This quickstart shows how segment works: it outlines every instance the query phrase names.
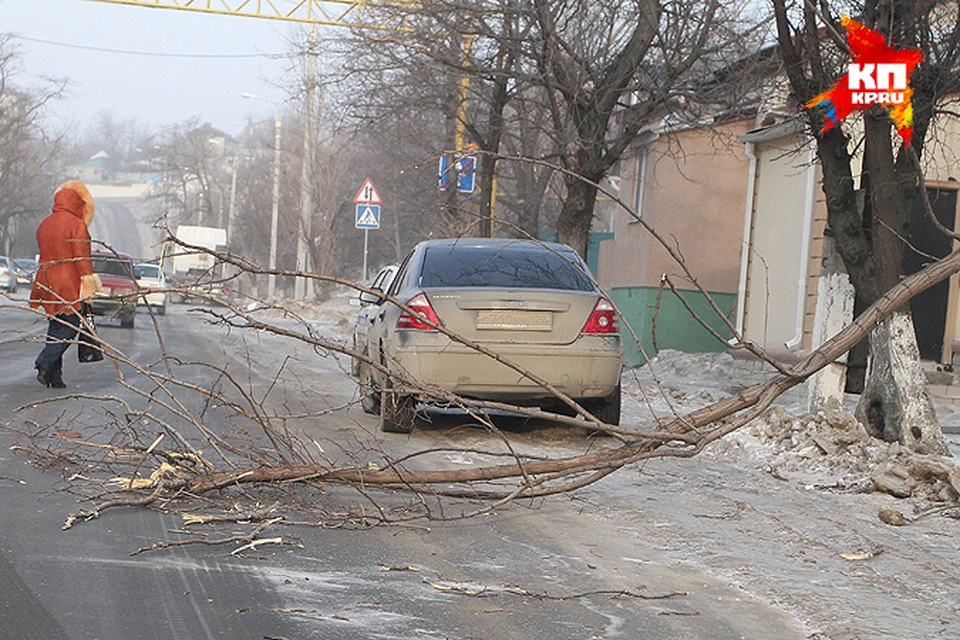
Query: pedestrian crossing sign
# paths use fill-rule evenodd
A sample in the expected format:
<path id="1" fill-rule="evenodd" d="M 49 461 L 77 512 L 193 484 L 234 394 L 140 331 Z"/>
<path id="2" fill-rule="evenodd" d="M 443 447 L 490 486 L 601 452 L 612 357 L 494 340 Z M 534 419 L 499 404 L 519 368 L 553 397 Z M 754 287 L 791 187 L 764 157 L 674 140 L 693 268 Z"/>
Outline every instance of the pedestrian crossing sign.
<path id="1" fill-rule="evenodd" d="M 380 225 L 380 205 L 365 203 L 360 203 L 356 205 L 356 216 L 355 227 L 359 229 L 379 229 Z"/>

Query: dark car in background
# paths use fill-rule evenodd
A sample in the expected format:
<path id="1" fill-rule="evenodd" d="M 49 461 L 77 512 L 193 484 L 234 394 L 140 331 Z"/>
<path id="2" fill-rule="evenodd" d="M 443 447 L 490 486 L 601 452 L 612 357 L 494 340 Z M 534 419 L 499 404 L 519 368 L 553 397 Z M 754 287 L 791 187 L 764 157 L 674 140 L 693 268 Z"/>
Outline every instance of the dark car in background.
<path id="1" fill-rule="evenodd" d="M 417 402 L 431 400 L 431 389 L 480 400 L 499 401 L 521 406 L 534 406 L 569 414 L 569 406 L 562 404 L 548 388 L 503 361 L 509 361 L 573 399 L 604 423 L 620 424 L 622 352 L 615 307 L 594 282 L 580 256 L 567 245 L 508 239 L 452 239 L 421 242 L 407 255 L 386 294 L 406 304 L 406 309 L 381 297 L 367 334 L 366 353 L 381 369 L 361 361 L 359 378 L 364 409 L 372 413 L 379 407 L 383 431 L 409 432 L 413 426 Z M 471 345 L 476 345 L 494 354 L 482 353 Z M 461 338 L 456 340 L 438 326 Z"/>
<path id="2" fill-rule="evenodd" d="M 94 272 L 98 275 L 104 292 L 96 294 L 89 304 L 93 315 L 119 319 L 121 326 L 125 328 L 133 328 L 135 323 L 138 295 L 138 287 L 134 275 L 134 263 L 131 257 L 125 254 L 101 251 L 93 251 L 91 257 Z"/>

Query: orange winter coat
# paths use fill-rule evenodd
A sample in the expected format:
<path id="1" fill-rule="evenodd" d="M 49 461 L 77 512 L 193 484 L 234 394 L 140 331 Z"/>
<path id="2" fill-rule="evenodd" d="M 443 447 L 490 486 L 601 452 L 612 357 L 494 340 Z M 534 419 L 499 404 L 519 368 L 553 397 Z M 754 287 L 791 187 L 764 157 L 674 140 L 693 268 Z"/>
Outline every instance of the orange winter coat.
<path id="1" fill-rule="evenodd" d="M 93 201 L 84 184 L 74 181 L 63 184 L 55 194 L 52 212 L 39 225 L 36 234 L 39 250 L 39 266 L 31 293 L 30 305 L 33 309 L 42 306 L 47 315 L 55 315 L 79 311 L 81 282 L 83 276 L 92 276 L 93 270 L 91 260 L 91 239 L 87 226 L 93 216 Z"/>

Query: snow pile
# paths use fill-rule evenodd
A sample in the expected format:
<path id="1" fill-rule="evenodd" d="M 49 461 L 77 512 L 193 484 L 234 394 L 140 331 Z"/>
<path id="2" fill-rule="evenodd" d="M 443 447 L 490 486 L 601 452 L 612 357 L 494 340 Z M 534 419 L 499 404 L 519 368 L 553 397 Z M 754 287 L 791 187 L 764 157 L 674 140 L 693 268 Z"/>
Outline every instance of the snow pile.
<path id="1" fill-rule="evenodd" d="M 715 403 L 740 391 L 743 387 L 737 383 L 731 356 L 724 353 L 705 353 L 689 354 L 672 350 L 663 350 L 648 365 L 626 371 L 622 382 L 623 392 L 632 402 L 624 402 L 621 419 L 623 424 L 637 424 L 653 429 L 657 420 L 669 420 Z"/>
<path id="2" fill-rule="evenodd" d="M 280 304 L 270 305 L 260 302 L 255 302 L 245 307 L 245 311 L 264 321 L 292 320 L 299 323 L 307 323 L 316 328 L 331 330 L 344 335 L 350 335 L 357 316 L 358 308 L 351 304 L 352 290 L 346 290 L 321 300 L 285 300 Z"/>
<path id="3" fill-rule="evenodd" d="M 878 491 L 898 497 L 937 502 L 956 502 L 960 496 L 960 471 L 950 458 L 917 454 L 897 443 L 888 443 L 870 436 L 851 413 L 843 411 L 831 411 L 794 415 L 777 405 L 751 424 L 737 437 L 742 442 L 744 435 L 768 446 L 749 448 L 755 452 L 764 452 L 764 462 L 771 473 L 778 477 L 820 478 L 819 486 L 864 492 Z"/>
<path id="4" fill-rule="evenodd" d="M 960 496 L 960 471 L 952 458 L 919 455 L 900 445 L 872 438 L 849 410 L 830 410 L 813 413 L 792 413 L 784 406 L 776 405 L 758 419 L 708 448 L 707 456 L 745 458 L 761 464 L 774 476 L 818 487 L 863 492 L 879 491 L 898 497 L 931 502 L 956 502 Z M 637 399 L 638 415 L 629 417 L 649 424 L 652 415 L 658 419 L 671 418 L 709 405 L 744 389 L 732 356 L 722 353 L 689 354 L 665 349 L 646 367 L 629 372 L 624 387 L 626 394 Z"/>
<path id="5" fill-rule="evenodd" d="M 691 354 L 669 349 L 665 349 L 658 353 L 657 357 L 650 361 L 647 365 L 631 371 L 630 378 L 640 386 L 658 385 L 675 392 L 685 393 L 707 391 L 720 398 L 737 393 L 744 387 L 739 383 L 733 357 L 726 353 L 695 353 Z"/>

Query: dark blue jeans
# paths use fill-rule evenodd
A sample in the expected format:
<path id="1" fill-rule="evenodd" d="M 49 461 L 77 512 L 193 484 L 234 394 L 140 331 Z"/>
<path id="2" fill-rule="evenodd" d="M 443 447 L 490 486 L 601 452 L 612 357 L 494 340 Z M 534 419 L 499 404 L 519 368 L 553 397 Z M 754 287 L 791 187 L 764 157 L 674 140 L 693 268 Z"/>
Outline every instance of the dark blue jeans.
<path id="1" fill-rule="evenodd" d="M 50 319 L 45 345 L 35 362 L 36 367 L 41 368 L 46 372 L 48 380 L 60 377 L 62 370 L 62 356 L 77 335 L 80 324 L 80 315 L 73 313 L 64 313 Z"/>

